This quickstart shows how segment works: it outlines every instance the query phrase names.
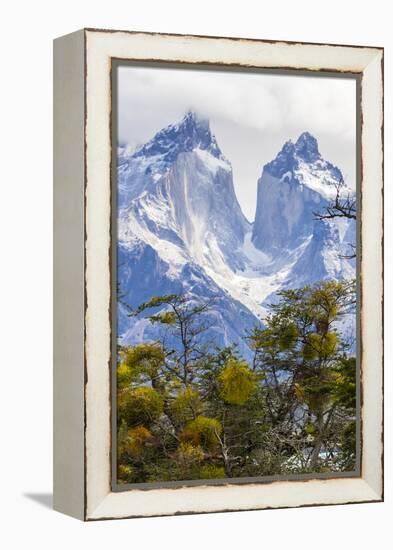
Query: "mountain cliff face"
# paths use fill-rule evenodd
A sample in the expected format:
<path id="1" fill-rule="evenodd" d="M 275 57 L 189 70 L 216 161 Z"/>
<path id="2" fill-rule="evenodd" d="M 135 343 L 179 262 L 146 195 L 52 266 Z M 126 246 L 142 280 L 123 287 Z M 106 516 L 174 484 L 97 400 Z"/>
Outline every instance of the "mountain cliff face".
<path id="1" fill-rule="evenodd" d="M 286 142 L 276 159 L 265 165 L 262 175 L 258 182 L 257 207 L 252 240 L 257 247 L 275 254 L 289 250 L 301 244 L 303 240 L 313 232 L 315 225 L 315 212 L 323 210 L 324 206 L 335 196 L 337 184 L 342 180 L 342 175 L 339 169 L 321 158 L 315 138 L 306 132 L 299 137 L 296 143 Z"/>
<path id="2" fill-rule="evenodd" d="M 343 257 L 348 250 L 348 245 L 355 242 L 355 222 L 344 219 L 320 222 L 316 217 L 335 197 L 338 185 L 342 186 L 343 194 L 351 192 L 343 183 L 343 177 L 339 169 L 321 157 L 316 139 L 305 131 L 295 143 L 288 141 L 273 161 L 265 165 L 258 186 L 256 217 L 253 228 L 252 241 L 257 248 L 271 257 L 275 268 L 286 265 L 290 268 L 283 284 L 292 287 L 299 286 L 327 278 L 341 279 L 354 276 L 354 264 Z"/>
<path id="3" fill-rule="evenodd" d="M 221 151 L 207 121 L 190 111 L 179 123 L 171 125 L 157 133 L 153 139 L 132 153 L 120 147 L 118 151 L 118 279 L 121 298 L 118 310 L 118 331 L 121 343 L 135 343 L 144 339 L 156 339 L 158 328 L 145 320 L 128 317 L 123 301 L 134 307 L 154 296 L 172 293 L 185 293 L 196 300 L 208 300 L 210 304 L 209 323 L 218 345 L 238 344 L 240 352 L 247 356 L 249 352 L 243 338 L 246 331 L 266 316 L 266 305 L 280 288 L 293 287 L 330 277 L 338 279 L 354 275 L 354 266 L 347 260 L 340 258 L 345 241 L 353 239 L 355 229 L 345 220 L 339 223 L 315 221 L 314 212 L 320 211 L 335 194 L 337 184 L 342 178 L 340 170 L 321 158 L 316 140 L 308 133 L 303 133 L 295 143 L 287 142 L 274 160 L 265 166 L 258 182 L 256 221 L 251 225 L 243 215 L 235 194 L 231 166 Z"/>

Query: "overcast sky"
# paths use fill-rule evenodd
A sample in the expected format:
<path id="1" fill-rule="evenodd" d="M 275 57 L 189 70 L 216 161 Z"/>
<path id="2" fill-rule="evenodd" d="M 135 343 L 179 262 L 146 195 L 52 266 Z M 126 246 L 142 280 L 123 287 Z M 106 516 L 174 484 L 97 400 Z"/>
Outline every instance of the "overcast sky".
<path id="1" fill-rule="evenodd" d="M 118 68 L 118 140 L 133 147 L 146 142 L 160 129 L 179 120 L 187 110 L 192 109 L 207 117 L 221 149 L 232 165 L 236 192 L 244 213 L 252 221 L 254 217 L 257 185 L 264 164 L 272 160 L 288 139 L 296 140 L 303 131 L 309 131 L 318 139 L 321 156 L 340 167 L 349 185 L 355 186 L 356 160 L 356 84 L 354 79 L 284 75 L 255 73 L 169 68 L 123 66 Z"/>

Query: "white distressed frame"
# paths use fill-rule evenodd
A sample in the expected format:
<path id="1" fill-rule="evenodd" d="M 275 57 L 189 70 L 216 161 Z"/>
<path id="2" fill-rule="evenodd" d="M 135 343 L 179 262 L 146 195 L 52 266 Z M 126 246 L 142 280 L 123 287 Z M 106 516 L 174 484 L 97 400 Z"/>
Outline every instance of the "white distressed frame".
<path id="1" fill-rule="evenodd" d="M 83 520 L 208 512 L 378 501 L 383 499 L 383 342 L 382 312 L 383 290 L 382 264 L 383 210 L 383 49 L 377 48 L 274 42 L 240 39 L 86 30 L 84 50 L 86 67 L 85 184 L 85 279 L 86 289 L 85 344 L 86 381 L 85 390 L 85 494 Z M 277 481 L 259 484 L 184 487 L 178 488 L 136 489 L 120 492 L 111 492 L 110 354 L 111 350 L 110 317 L 111 284 L 110 277 L 110 220 L 111 136 L 110 132 L 111 90 L 110 75 L 112 58 L 122 59 L 221 64 L 269 68 L 339 71 L 362 73 L 361 90 L 362 202 L 363 206 L 361 231 L 362 247 L 361 267 L 362 289 L 361 335 L 362 349 L 362 462 L 361 477 L 300 481 Z"/>

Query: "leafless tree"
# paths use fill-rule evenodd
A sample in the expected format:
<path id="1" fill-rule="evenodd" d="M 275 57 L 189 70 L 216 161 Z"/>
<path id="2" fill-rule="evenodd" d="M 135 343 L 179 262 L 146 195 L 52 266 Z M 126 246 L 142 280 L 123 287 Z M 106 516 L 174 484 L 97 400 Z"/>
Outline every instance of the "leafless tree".
<path id="1" fill-rule="evenodd" d="M 357 213 L 356 212 L 356 196 L 348 192 L 344 196 L 343 192 L 344 184 L 344 180 L 342 179 L 335 185 L 336 193 L 335 198 L 326 206 L 324 208 L 322 212 L 314 212 L 315 219 L 318 220 L 323 221 L 340 218 L 345 218 L 351 220 L 356 220 Z M 356 257 L 356 244 L 349 244 L 350 251 L 346 254 L 339 255 L 342 259 L 352 259 Z"/>
<path id="2" fill-rule="evenodd" d="M 315 218 L 319 220 L 324 220 L 338 218 L 356 219 L 356 197 L 348 192 L 344 197 L 342 192 L 344 185 L 344 181 L 342 180 L 335 185 L 336 193 L 334 200 L 324 208 L 324 212 L 320 213 L 314 213 Z"/>

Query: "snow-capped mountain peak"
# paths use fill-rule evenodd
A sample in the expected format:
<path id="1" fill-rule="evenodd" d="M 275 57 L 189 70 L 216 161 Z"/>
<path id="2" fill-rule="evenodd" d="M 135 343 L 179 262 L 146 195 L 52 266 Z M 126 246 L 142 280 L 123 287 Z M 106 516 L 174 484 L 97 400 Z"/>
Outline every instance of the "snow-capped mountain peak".
<path id="1" fill-rule="evenodd" d="M 134 158 L 143 157 L 147 158 L 149 157 L 162 156 L 168 162 L 173 162 L 180 153 L 189 152 L 197 148 L 208 152 L 216 158 L 223 158 L 215 137 L 210 128 L 209 120 L 205 118 L 193 111 L 188 111 L 178 123 L 169 125 L 161 130 L 147 143 L 138 149 L 134 154 Z"/>
<path id="2" fill-rule="evenodd" d="M 287 141 L 277 155 L 275 159 L 264 166 L 264 169 L 274 177 L 280 178 L 288 172 L 294 172 L 305 165 L 312 165 L 317 168 L 329 171 L 332 179 L 339 181 L 343 179 L 341 171 L 335 166 L 329 162 L 324 160 L 320 153 L 317 139 L 306 131 L 300 135 L 295 143 L 291 140 Z"/>
<path id="3" fill-rule="evenodd" d="M 162 129 L 153 136 L 149 141 L 132 152 L 124 145 L 118 148 L 118 172 L 119 176 L 118 189 L 118 203 L 120 208 L 129 205 L 131 201 L 147 193 L 159 196 L 163 190 L 159 184 L 180 163 L 185 161 L 185 156 L 193 154 L 195 161 L 200 160 L 198 164 L 200 170 L 204 168 L 214 174 L 225 171 L 231 174 L 231 165 L 221 152 L 214 134 L 211 130 L 209 121 L 205 118 L 193 111 L 188 111 L 181 120 Z"/>
<path id="4" fill-rule="evenodd" d="M 315 137 L 308 132 L 303 132 L 299 137 L 295 144 L 295 149 L 297 156 L 303 159 L 307 162 L 314 162 L 322 157 L 319 152 L 318 143 Z"/>
<path id="5" fill-rule="evenodd" d="M 286 142 L 274 160 L 268 163 L 264 167 L 262 177 L 270 177 L 276 180 L 301 186 L 301 191 L 304 186 L 317 193 L 326 200 L 330 200 L 335 197 L 338 184 L 342 187 L 346 193 L 351 193 L 351 189 L 345 182 L 340 169 L 322 157 L 319 151 L 318 143 L 315 137 L 308 132 L 303 132 L 299 137 L 295 143 L 290 140 Z"/>

